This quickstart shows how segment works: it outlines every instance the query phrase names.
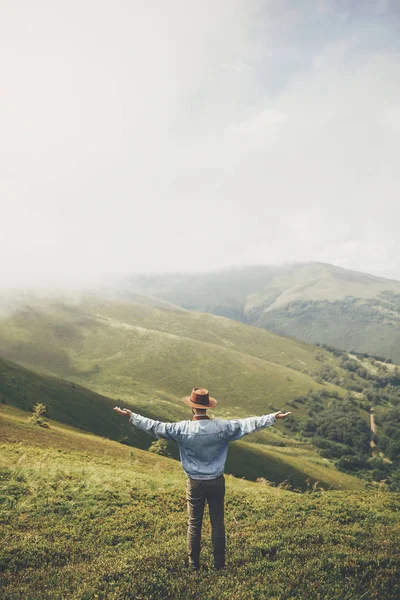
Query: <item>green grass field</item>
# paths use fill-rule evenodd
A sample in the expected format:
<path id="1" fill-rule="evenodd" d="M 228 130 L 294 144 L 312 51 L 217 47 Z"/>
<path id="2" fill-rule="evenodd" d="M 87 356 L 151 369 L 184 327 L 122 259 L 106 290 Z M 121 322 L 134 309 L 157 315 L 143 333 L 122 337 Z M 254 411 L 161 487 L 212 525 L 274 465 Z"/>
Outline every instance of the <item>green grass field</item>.
<path id="1" fill-rule="evenodd" d="M 116 403 L 156 419 L 172 421 L 190 418 L 190 413 L 180 399 L 196 385 L 204 385 L 218 400 L 218 406 L 211 413 L 213 417 L 235 418 L 268 413 L 280 409 L 293 411 L 293 419 L 303 420 L 308 417 L 309 403 L 287 404 L 294 398 L 314 390 L 336 391 L 343 398 L 347 390 L 328 383 L 317 383 L 312 375 L 325 364 L 346 376 L 334 355 L 324 350 L 224 318 L 177 309 L 172 309 L 87 297 L 75 303 L 52 299 L 33 300 L 0 319 L 0 349 L 9 357 L 37 371 L 37 375 L 14 364 L 0 360 L 0 400 L 26 410 L 36 402 L 45 402 L 53 419 L 144 449 L 149 447 L 151 438 L 119 421 L 112 409 Z M 291 486 L 302 490 L 318 481 L 323 488 L 350 489 L 363 487 L 364 483 L 352 476 L 337 471 L 332 462 L 321 458 L 311 445 L 294 439 L 294 434 L 281 424 L 252 436 L 234 447 L 227 463 L 227 472 L 253 480 L 263 477 L 277 484 L 287 481 Z M 298 447 L 290 456 L 279 444 Z M 327 396 L 322 402 L 327 408 L 331 400 Z M 170 449 L 175 459 L 179 456 L 175 447 Z"/>
<path id="2" fill-rule="evenodd" d="M 53 375 L 74 381 L 108 396 L 134 402 L 145 407 L 153 397 L 165 417 L 181 418 L 180 399 L 196 385 L 207 387 L 220 401 L 218 409 L 224 415 L 246 416 L 250 411 L 265 412 L 270 404 L 282 406 L 291 399 L 310 390 L 321 388 L 308 373 L 320 367 L 322 359 L 329 363 L 334 360 L 330 354 L 317 348 L 224 318 L 181 310 L 174 311 L 140 305 L 88 298 L 72 305 L 57 301 L 33 302 L 0 320 L 0 353 L 5 357 L 45 374 Z"/>
<path id="3" fill-rule="evenodd" d="M 53 377 L 38 374 L 5 360 L 0 359 L 0 400 L 4 415 L 13 407 L 27 411 L 31 410 L 35 403 L 42 402 L 48 407 L 49 417 L 63 423 L 78 427 L 82 430 L 125 443 L 146 450 L 154 440 L 151 436 L 130 424 L 114 412 L 115 400 L 95 393 L 76 384 Z M 294 440 L 286 434 L 280 422 L 275 426 L 248 436 L 239 442 L 232 444 L 226 467 L 227 472 L 252 480 L 263 477 L 278 485 L 285 482 L 295 488 L 303 490 L 317 482 L 324 488 L 347 489 L 362 489 L 365 484 L 355 477 L 339 472 L 331 462 L 318 456 L 315 450 L 308 444 Z M 159 408 L 153 403 L 154 413 L 149 408 L 148 402 L 144 407 L 129 404 L 130 408 L 137 412 L 145 410 L 146 416 L 160 419 Z M 26 436 L 32 430 L 23 425 L 30 413 L 21 411 L 21 427 L 26 427 Z M 179 459 L 178 447 L 170 442 L 169 449 L 175 459 Z M 191 414 L 183 405 L 181 418 L 191 418 Z M 53 438 L 53 426 L 48 433 L 48 439 Z M 278 446 L 284 442 L 286 447 Z"/>
<path id="4" fill-rule="evenodd" d="M 305 600 L 397 600 L 400 594 L 400 557 L 398 551 L 400 540 L 400 495 L 381 491 L 311 491 L 301 494 L 226 475 L 227 570 L 216 574 L 211 568 L 210 524 L 206 515 L 203 532 L 202 569 L 198 574 L 189 573 L 185 567 L 186 549 L 186 506 L 184 492 L 184 473 L 177 462 L 51 421 L 49 430 L 27 423 L 27 413 L 0 404 L 1 509 L 1 533 L 0 556 L 2 596 L 8 600 L 108 599 L 145 600 L 202 598 L 206 600 L 294 599 Z M 283 448 L 288 453 L 295 449 Z"/>

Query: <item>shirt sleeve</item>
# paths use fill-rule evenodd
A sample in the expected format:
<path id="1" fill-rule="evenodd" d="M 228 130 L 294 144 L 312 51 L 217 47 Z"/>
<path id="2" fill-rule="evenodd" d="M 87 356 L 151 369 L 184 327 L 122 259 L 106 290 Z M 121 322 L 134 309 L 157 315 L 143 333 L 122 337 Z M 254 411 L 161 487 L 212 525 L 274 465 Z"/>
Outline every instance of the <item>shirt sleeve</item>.
<path id="1" fill-rule="evenodd" d="M 270 414 L 257 417 L 251 417 L 228 421 L 228 437 L 229 441 L 235 441 L 248 434 L 262 429 L 272 425 L 275 423 L 276 419 L 275 413 Z"/>
<path id="2" fill-rule="evenodd" d="M 159 438 L 163 438 L 174 441 L 177 441 L 179 436 L 179 423 L 167 423 L 151 419 L 132 412 L 129 422 L 152 435 L 154 437 Z"/>

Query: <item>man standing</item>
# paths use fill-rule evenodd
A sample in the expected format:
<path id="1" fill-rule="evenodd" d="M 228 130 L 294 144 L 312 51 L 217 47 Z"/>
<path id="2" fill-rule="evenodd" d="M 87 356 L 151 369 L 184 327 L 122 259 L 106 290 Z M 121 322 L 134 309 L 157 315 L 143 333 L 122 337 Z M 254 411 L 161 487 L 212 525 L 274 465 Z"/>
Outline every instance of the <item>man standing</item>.
<path id="1" fill-rule="evenodd" d="M 280 411 L 263 416 L 232 420 L 210 419 L 206 413 L 208 408 L 214 408 L 217 403 L 216 399 L 209 396 L 208 390 L 204 388 L 193 388 L 191 395 L 182 399 L 192 409 L 193 419 L 178 422 L 168 423 L 153 420 L 134 413 L 127 409 L 114 408 L 118 413 L 128 416 L 131 423 L 146 431 L 155 437 L 174 441 L 178 444 L 182 466 L 187 476 L 186 485 L 186 493 L 188 516 L 188 531 L 187 535 L 189 562 L 191 568 L 198 571 L 200 564 L 201 532 L 205 503 L 207 499 L 212 530 L 214 565 L 217 570 L 225 567 L 225 542 L 224 509 L 225 484 L 224 471 L 229 442 L 237 440 L 245 435 L 274 424 L 276 419 L 284 419 L 292 413 Z"/>

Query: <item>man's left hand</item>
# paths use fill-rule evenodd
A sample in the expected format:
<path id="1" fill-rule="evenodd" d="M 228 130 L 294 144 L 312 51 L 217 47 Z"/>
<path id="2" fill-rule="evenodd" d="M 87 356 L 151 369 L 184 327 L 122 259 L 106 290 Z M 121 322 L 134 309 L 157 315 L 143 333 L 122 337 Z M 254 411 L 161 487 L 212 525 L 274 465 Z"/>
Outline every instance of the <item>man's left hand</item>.
<path id="1" fill-rule="evenodd" d="M 282 411 L 278 411 L 275 415 L 276 419 L 282 419 L 286 418 L 293 413 L 289 412 L 283 413 Z"/>

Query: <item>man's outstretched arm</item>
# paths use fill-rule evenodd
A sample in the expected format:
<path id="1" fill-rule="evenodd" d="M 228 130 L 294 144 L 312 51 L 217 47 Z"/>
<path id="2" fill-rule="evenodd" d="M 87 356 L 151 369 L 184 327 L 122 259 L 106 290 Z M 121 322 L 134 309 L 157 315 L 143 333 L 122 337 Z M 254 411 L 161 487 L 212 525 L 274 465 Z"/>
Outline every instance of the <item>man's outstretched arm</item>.
<path id="1" fill-rule="evenodd" d="M 113 409 L 120 414 L 130 417 L 128 421 L 157 438 L 163 438 L 174 441 L 177 441 L 179 433 L 179 428 L 177 427 L 177 423 L 168 423 L 155 420 L 148 418 L 133 412 L 128 409 L 120 409 L 118 406 Z"/>
<path id="2" fill-rule="evenodd" d="M 258 417 L 251 417 L 228 421 L 229 424 L 228 429 L 229 440 L 234 441 L 239 439 L 245 435 L 262 429 L 272 425 L 275 423 L 276 419 L 281 419 L 285 418 L 291 414 L 291 412 L 283 413 L 279 411 L 274 413 L 269 414 Z"/>

